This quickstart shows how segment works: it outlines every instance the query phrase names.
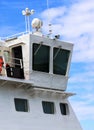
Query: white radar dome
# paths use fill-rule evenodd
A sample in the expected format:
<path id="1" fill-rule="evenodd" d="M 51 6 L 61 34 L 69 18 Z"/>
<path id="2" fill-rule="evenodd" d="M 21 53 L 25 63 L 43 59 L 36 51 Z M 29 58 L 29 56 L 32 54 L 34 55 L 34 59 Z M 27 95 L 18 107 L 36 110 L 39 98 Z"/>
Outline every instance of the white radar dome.
<path id="1" fill-rule="evenodd" d="M 38 29 L 42 27 L 43 23 L 40 19 L 36 18 L 33 19 L 31 24 L 33 28 Z"/>

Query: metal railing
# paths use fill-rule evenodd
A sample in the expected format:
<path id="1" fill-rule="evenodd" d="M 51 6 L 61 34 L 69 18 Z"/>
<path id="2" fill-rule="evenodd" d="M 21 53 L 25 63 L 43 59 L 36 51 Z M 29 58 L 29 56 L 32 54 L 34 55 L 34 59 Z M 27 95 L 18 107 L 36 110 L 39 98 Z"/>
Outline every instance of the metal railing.
<path id="1" fill-rule="evenodd" d="M 18 58 L 10 57 L 9 56 L 7 57 L 8 61 L 5 60 L 5 63 L 12 67 L 18 66 L 22 68 L 21 69 L 23 68 L 23 60 Z M 5 59 L 6 59 L 6 58 L 5 57 Z"/>
<path id="2" fill-rule="evenodd" d="M 5 41 L 17 38 L 22 35 L 24 35 L 29 33 L 31 32 L 20 32 L 22 33 L 18 33 L 10 36 L 4 37 L 0 37 L 0 40 L 4 40 Z"/>

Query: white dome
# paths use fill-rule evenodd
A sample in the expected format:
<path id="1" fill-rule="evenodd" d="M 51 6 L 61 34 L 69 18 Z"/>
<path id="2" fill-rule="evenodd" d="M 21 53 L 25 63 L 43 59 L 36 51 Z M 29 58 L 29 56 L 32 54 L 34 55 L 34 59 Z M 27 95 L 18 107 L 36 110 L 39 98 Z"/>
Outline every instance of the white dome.
<path id="1" fill-rule="evenodd" d="M 35 17 L 32 21 L 32 27 L 37 29 L 42 28 L 40 27 L 44 24 L 43 23 L 40 19 L 36 18 Z"/>

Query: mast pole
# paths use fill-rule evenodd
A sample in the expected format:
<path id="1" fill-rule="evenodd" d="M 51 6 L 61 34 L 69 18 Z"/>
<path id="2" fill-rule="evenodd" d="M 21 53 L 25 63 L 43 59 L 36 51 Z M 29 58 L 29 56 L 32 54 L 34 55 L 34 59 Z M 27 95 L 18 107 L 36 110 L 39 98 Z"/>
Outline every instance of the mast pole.
<path id="1" fill-rule="evenodd" d="M 30 15 L 33 15 L 35 11 L 33 10 L 29 10 L 29 8 L 26 8 L 26 9 L 22 11 L 22 15 L 26 16 L 25 17 L 26 30 L 26 32 L 30 32 Z"/>

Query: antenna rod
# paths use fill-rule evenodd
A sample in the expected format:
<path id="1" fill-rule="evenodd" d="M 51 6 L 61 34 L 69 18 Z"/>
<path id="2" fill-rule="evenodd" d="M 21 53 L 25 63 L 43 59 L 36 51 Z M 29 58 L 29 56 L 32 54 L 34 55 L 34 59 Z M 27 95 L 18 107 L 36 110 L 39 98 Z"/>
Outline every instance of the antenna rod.
<path id="1" fill-rule="evenodd" d="M 22 11 L 22 15 L 26 16 L 25 17 L 26 30 L 26 32 L 30 32 L 30 15 L 33 15 L 35 11 L 33 10 L 29 10 L 27 7 L 26 9 Z"/>
<path id="2" fill-rule="evenodd" d="M 52 27 L 52 25 L 50 21 L 50 17 L 49 16 L 50 16 L 49 9 L 49 0 L 47 0 L 47 5 L 48 15 L 48 22 L 49 32 L 48 36 L 50 36 L 52 33 L 51 25 Z"/>

